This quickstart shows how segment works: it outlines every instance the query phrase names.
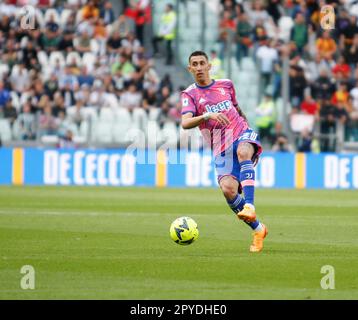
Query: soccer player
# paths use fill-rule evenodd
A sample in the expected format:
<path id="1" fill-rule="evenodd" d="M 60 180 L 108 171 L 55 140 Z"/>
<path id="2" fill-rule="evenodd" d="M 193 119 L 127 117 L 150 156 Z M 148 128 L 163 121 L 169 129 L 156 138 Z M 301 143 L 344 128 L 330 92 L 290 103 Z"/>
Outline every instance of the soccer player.
<path id="1" fill-rule="evenodd" d="M 206 52 L 196 51 L 190 55 L 188 69 L 195 79 L 195 83 L 191 85 L 181 93 L 182 111 L 182 118 L 181 122 L 183 129 L 190 129 L 198 126 L 205 140 L 212 146 L 215 160 L 218 182 L 229 206 L 236 215 L 253 229 L 253 242 L 250 248 L 250 252 L 260 252 L 263 247 L 263 241 L 267 234 L 267 227 L 257 219 L 254 204 L 254 192 L 255 174 L 254 167 L 262 150 L 258 135 L 249 126 L 246 118 L 239 107 L 236 98 L 235 90 L 232 81 L 227 79 L 211 80 L 209 73 L 211 67 Z M 244 198 L 240 196 L 243 190 Z"/>

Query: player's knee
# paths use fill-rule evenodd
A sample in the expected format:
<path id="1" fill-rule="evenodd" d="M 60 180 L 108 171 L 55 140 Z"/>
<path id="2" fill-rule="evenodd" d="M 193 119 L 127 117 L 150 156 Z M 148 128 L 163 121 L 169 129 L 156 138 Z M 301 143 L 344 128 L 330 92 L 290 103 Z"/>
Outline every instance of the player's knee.
<path id="1" fill-rule="evenodd" d="M 244 144 L 238 147 L 237 154 L 238 158 L 240 162 L 242 161 L 251 160 L 254 152 L 254 150 L 253 146 L 247 143 Z"/>
<path id="2" fill-rule="evenodd" d="M 236 196 L 237 192 L 237 188 L 231 183 L 227 181 L 223 181 L 220 185 L 222 191 L 226 199 L 232 199 Z"/>

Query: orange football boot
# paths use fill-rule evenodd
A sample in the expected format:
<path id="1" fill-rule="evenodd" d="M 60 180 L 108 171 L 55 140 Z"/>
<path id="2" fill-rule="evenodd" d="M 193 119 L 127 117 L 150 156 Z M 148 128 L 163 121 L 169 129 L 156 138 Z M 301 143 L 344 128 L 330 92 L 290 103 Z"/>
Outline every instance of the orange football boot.
<path id="1" fill-rule="evenodd" d="M 250 252 L 259 252 L 263 249 L 263 245 L 264 239 L 268 233 L 267 227 L 263 224 L 262 225 L 262 230 L 254 232 L 253 235 L 253 242 L 251 246 L 250 247 Z"/>

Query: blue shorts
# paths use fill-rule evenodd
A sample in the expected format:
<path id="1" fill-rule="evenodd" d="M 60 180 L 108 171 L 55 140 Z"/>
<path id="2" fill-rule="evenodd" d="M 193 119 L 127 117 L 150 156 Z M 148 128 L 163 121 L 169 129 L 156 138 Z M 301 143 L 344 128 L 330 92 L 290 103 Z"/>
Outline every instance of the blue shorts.
<path id="1" fill-rule="evenodd" d="M 243 142 L 247 142 L 253 144 L 255 148 L 255 152 L 252 161 L 256 161 L 262 152 L 262 147 L 260 141 L 259 136 L 256 132 L 251 129 L 247 129 L 237 140 L 235 140 L 233 144 L 219 155 L 215 156 L 215 168 L 216 168 L 218 183 L 225 176 L 231 176 L 240 182 L 240 166 L 239 161 L 237 155 L 237 151 L 239 144 Z"/>

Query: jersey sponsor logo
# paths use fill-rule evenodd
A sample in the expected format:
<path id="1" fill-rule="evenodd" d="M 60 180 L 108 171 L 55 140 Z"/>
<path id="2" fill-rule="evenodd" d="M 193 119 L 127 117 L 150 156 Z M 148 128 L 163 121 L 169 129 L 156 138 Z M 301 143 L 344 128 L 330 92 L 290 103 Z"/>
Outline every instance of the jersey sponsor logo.
<path id="1" fill-rule="evenodd" d="M 219 104 L 211 105 L 206 105 L 205 108 L 207 112 L 219 113 L 219 112 L 227 110 L 225 111 L 227 111 L 231 109 L 232 107 L 232 103 L 230 100 L 226 100 L 224 101 L 217 103 Z"/>

